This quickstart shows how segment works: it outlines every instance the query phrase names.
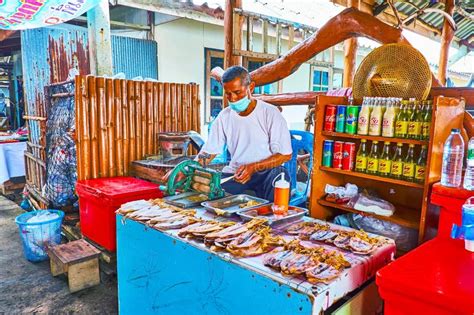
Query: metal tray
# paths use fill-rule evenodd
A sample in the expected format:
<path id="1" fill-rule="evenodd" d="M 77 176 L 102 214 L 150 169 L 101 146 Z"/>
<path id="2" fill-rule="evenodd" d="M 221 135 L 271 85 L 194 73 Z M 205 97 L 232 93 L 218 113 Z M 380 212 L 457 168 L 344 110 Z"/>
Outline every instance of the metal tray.
<path id="1" fill-rule="evenodd" d="M 237 195 L 233 195 L 216 200 L 203 202 L 201 204 L 207 210 L 221 216 L 229 217 L 237 213 L 238 211 L 255 209 L 256 208 L 269 203 L 269 201 L 267 200 L 244 194 Z M 261 204 L 254 206 L 246 208 L 242 208 L 239 206 L 246 203 L 250 201 L 255 201 Z"/>
<path id="2" fill-rule="evenodd" d="M 272 207 L 273 203 L 265 205 L 261 206 L 258 206 L 253 209 L 247 209 L 237 212 L 243 221 L 249 221 L 255 218 L 262 218 L 267 219 L 267 225 L 276 225 L 299 220 L 305 215 L 307 214 L 308 210 L 306 209 L 294 206 L 288 206 L 288 215 L 284 216 L 276 216 L 273 214 Z"/>
<path id="3" fill-rule="evenodd" d="M 165 202 L 171 205 L 173 205 L 182 208 L 187 208 L 199 206 L 202 202 L 202 200 L 197 201 L 193 201 L 192 198 L 193 197 L 201 195 L 206 197 L 208 200 L 208 196 L 202 193 L 198 192 L 190 191 L 192 192 L 186 192 L 171 196 L 168 196 L 164 198 Z"/>

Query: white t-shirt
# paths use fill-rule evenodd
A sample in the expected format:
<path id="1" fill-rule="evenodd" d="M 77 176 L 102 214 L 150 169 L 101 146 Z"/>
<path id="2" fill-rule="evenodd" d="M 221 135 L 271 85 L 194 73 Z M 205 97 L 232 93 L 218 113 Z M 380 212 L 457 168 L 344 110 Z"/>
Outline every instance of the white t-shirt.
<path id="1" fill-rule="evenodd" d="M 277 107 L 258 100 L 256 106 L 249 116 L 241 116 L 229 107 L 224 108 L 219 114 L 212 125 L 208 140 L 203 147 L 201 151 L 210 154 L 221 154 L 226 143 L 231 156 L 231 160 L 228 166 L 223 169 L 223 173 L 234 173 L 239 166 L 263 160 L 277 153 L 287 155 L 292 153 L 290 134 L 286 122 Z"/>

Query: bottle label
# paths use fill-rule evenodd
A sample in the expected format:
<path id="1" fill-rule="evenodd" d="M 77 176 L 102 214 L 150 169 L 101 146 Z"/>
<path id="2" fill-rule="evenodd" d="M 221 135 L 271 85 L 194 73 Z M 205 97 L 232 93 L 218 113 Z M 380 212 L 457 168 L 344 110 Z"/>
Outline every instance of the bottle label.
<path id="1" fill-rule="evenodd" d="M 400 161 L 392 161 L 391 170 L 391 174 L 394 175 L 402 175 L 403 163 Z"/>
<path id="2" fill-rule="evenodd" d="M 470 148 L 472 149 L 468 149 L 467 154 L 467 160 L 471 160 L 474 159 L 474 148 Z"/>
<path id="3" fill-rule="evenodd" d="M 408 134 L 410 135 L 417 136 L 421 134 L 421 123 L 419 122 L 409 122 L 408 125 Z"/>
<path id="4" fill-rule="evenodd" d="M 415 168 L 415 179 L 422 180 L 424 180 L 425 176 L 425 166 L 416 165 Z"/>
<path id="5" fill-rule="evenodd" d="M 356 170 L 361 171 L 365 171 L 367 168 L 367 164 L 368 158 L 363 156 L 359 156 L 357 157 L 356 158 Z"/>
<path id="6" fill-rule="evenodd" d="M 415 167 L 414 163 L 403 163 L 403 171 L 402 175 L 405 177 L 409 178 L 413 178 L 415 173 Z"/>
<path id="7" fill-rule="evenodd" d="M 370 158 L 369 156 L 367 163 L 367 171 L 376 172 L 378 171 L 378 164 L 379 160 L 376 158 Z"/>
<path id="8" fill-rule="evenodd" d="M 391 160 L 387 160 L 383 159 L 384 160 L 379 160 L 379 168 L 378 166 L 379 173 L 388 174 L 391 172 L 391 168 L 392 162 Z"/>
<path id="9" fill-rule="evenodd" d="M 396 124 L 395 132 L 397 136 L 402 136 L 407 134 L 408 128 L 408 123 L 405 121 L 397 121 Z"/>
<path id="10" fill-rule="evenodd" d="M 422 134 L 425 139 L 429 137 L 431 123 L 429 122 L 424 122 L 422 125 Z"/>

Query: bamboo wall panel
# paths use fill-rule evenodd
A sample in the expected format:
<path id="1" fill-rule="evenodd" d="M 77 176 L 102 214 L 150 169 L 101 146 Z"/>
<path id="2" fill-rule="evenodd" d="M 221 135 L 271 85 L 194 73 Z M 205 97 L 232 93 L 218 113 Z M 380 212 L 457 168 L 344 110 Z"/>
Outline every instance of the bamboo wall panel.
<path id="1" fill-rule="evenodd" d="M 76 81 L 75 103 L 76 107 L 76 136 L 78 172 L 78 180 L 128 175 L 129 165 L 132 161 L 142 159 L 148 155 L 158 154 L 157 135 L 161 132 L 179 132 L 192 130 L 200 132 L 200 109 L 199 86 L 195 84 L 187 84 L 137 81 L 102 78 L 91 76 L 77 76 Z"/>

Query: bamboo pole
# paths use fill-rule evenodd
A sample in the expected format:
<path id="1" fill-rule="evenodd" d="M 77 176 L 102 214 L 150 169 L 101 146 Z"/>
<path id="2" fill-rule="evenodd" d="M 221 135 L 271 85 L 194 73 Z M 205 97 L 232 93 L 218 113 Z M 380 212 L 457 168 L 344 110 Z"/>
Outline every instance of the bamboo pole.
<path id="1" fill-rule="evenodd" d="M 115 103 L 115 99 L 113 83 L 114 79 L 106 79 L 105 83 L 105 87 L 107 106 L 107 122 L 106 126 L 107 130 L 108 158 L 108 176 L 113 177 L 117 176 L 117 161 L 115 157 L 116 150 L 115 123 L 115 114 L 116 110 Z"/>
<path id="2" fill-rule="evenodd" d="M 98 132 L 97 128 L 98 126 L 98 113 L 96 89 L 96 79 L 92 76 L 88 76 L 87 79 L 88 83 L 90 108 L 89 115 L 90 126 L 91 148 L 91 178 L 99 178 L 99 155 Z"/>
<path id="3" fill-rule="evenodd" d="M 81 118 L 81 125 L 78 127 L 81 129 L 82 139 L 83 145 L 82 146 L 81 163 L 84 170 L 83 176 L 79 179 L 91 179 L 91 155 L 90 122 L 89 118 L 90 104 L 89 100 L 90 96 L 90 93 L 88 89 L 87 80 L 87 76 L 81 76 L 81 83 L 80 87 L 82 96 L 82 103 L 81 110 L 78 114 Z"/>
<path id="4" fill-rule="evenodd" d="M 141 154 L 139 158 L 142 159 L 146 156 L 148 151 L 147 140 L 147 130 L 148 126 L 147 121 L 147 108 L 146 87 L 146 82 L 142 81 L 139 82 L 140 88 L 141 110 L 141 123 L 142 127 L 141 138 L 141 146 L 142 146 L 141 150 Z"/>
<path id="5" fill-rule="evenodd" d="M 96 78 L 97 88 L 97 95 L 98 116 L 99 144 L 99 177 L 109 177 L 108 170 L 109 162 L 107 136 L 107 102 L 105 90 L 105 78 L 101 77 Z"/>
<path id="6" fill-rule="evenodd" d="M 128 99 L 128 84 L 126 80 L 121 80 L 120 83 L 121 84 L 122 96 L 121 100 L 122 102 L 122 113 L 123 131 L 122 135 L 123 139 L 123 161 L 122 163 L 124 175 L 128 175 L 128 163 L 130 156 L 130 134 L 129 117 L 130 111 Z"/>
<path id="7" fill-rule="evenodd" d="M 160 124 L 160 119 L 159 104 L 161 100 L 159 98 L 159 91 L 160 83 L 153 83 L 152 85 L 153 101 L 153 154 L 158 154 L 158 140 L 157 136 L 160 129 L 159 122 Z"/>
<path id="8" fill-rule="evenodd" d="M 188 131 L 190 130 L 189 117 L 188 106 L 189 108 L 188 95 L 188 88 L 187 90 L 188 85 L 184 84 L 182 87 L 182 97 L 181 101 L 183 122 L 183 129 L 184 131 Z"/>
<path id="9" fill-rule="evenodd" d="M 160 118 L 159 123 L 159 132 L 163 132 L 166 130 L 165 117 L 165 102 L 166 93 L 165 84 L 163 83 L 159 83 L 159 114 L 160 112 L 159 117 Z"/>
<path id="10" fill-rule="evenodd" d="M 170 120 L 171 124 L 171 128 L 170 131 L 175 132 L 179 131 L 178 130 L 177 125 L 178 127 L 177 114 L 178 114 L 177 107 L 177 84 L 173 83 L 170 84 L 171 100 L 170 106 L 171 108 L 171 116 Z"/>
<path id="11" fill-rule="evenodd" d="M 84 165 L 82 160 L 84 159 L 82 146 L 83 144 L 82 119 L 83 118 L 81 114 L 82 112 L 83 101 L 82 96 L 82 77 L 78 76 L 76 79 L 75 92 L 75 134 L 74 138 L 76 146 L 76 158 L 77 172 L 77 176 L 79 180 L 83 179 L 84 175 Z"/>
<path id="12" fill-rule="evenodd" d="M 154 154 L 154 130 L 153 132 L 154 126 L 153 121 L 154 117 L 153 114 L 154 110 L 153 95 L 153 83 L 151 82 L 146 82 L 146 102 L 147 120 L 146 118 L 147 124 L 147 134 L 146 138 L 147 144 L 147 149 L 145 153 L 148 155 Z"/>
<path id="13" fill-rule="evenodd" d="M 122 94 L 122 84 L 123 80 L 117 80 L 119 79 L 113 81 L 114 89 L 113 97 L 115 110 L 114 114 L 115 126 L 114 124 L 115 133 L 114 131 L 116 148 L 115 152 L 116 170 L 117 168 L 116 176 L 124 176 L 123 153 L 123 119 Z"/>
<path id="14" fill-rule="evenodd" d="M 129 162 L 142 158 L 142 148 L 143 150 L 142 142 L 143 138 L 142 137 L 142 116 L 141 118 L 142 113 L 141 109 L 142 103 L 140 96 L 140 82 L 136 81 L 133 81 L 134 90 L 135 110 L 136 111 L 132 112 L 135 119 L 135 150 L 136 154 L 134 159 L 130 160 Z"/>
<path id="15" fill-rule="evenodd" d="M 165 95 L 164 102 L 164 112 L 165 110 L 163 132 L 168 132 L 172 131 L 171 120 L 171 101 L 172 103 L 171 96 L 171 90 L 170 83 L 164 83 L 164 91 Z"/>
<path id="16" fill-rule="evenodd" d="M 129 159 L 124 161 L 126 166 L 132 161 L 136 160 L 136 129 L 135 125 L 136 113 L 135 100 L 134 81 L 127 81 L 128 99 L 129 108 L 128 112 L 129 124 L 129 136 L 130 134 L 129 143 Z"/>
<path id="17" fill-rule="evenodd" d="M 448 65 L 449 49 L 454 35 L 454 31 L 451 27 L 448 21 L 444 18 L 443 30 L 442 31 L 440 53 L 439 64 L 437 76 L 439 81 L 440 81 L 441 85 L 445 86 L 446 84 Z M 445 0 L 445 12 L 452 16 L 454 11 L 454 0 Z"/>

